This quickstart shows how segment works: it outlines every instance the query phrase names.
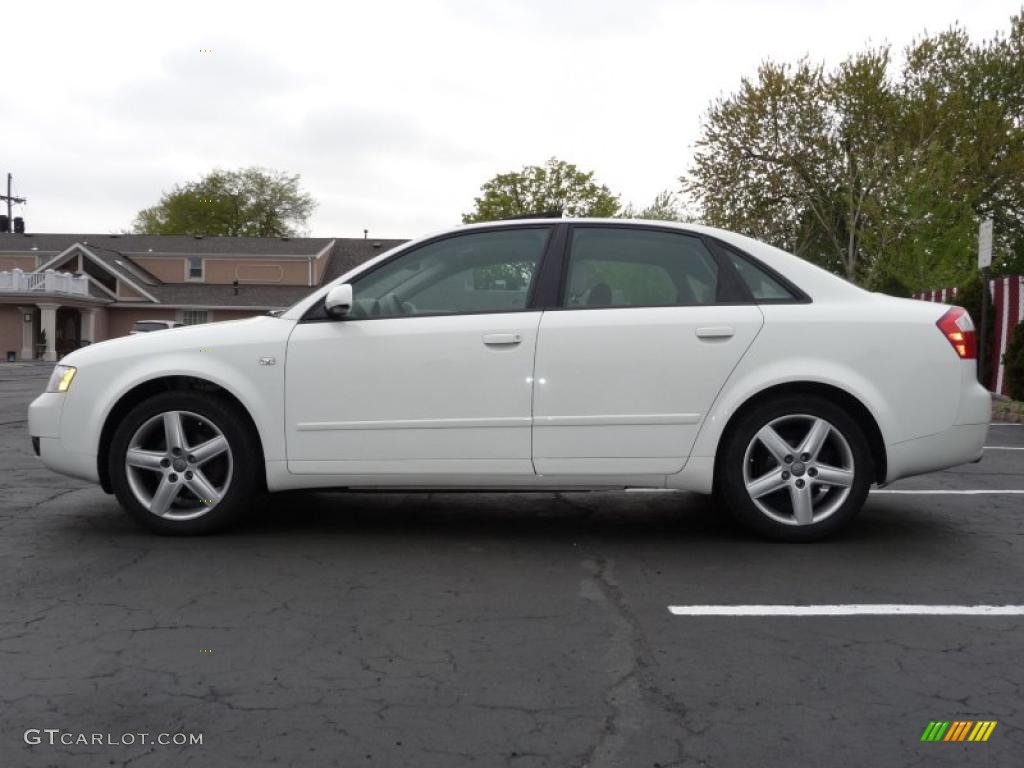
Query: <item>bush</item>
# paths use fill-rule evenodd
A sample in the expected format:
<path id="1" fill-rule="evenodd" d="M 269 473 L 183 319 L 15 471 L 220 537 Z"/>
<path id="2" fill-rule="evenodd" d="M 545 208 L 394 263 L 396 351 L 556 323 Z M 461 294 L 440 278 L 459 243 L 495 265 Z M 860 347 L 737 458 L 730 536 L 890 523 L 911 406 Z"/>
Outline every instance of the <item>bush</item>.
<path id="1" fill-rule="evenodd" d="M 1011 398 L 1020 401 L 1024 401 L 1024 321 L 1015 329 L 1003 358 L 1004 371 L 1008 385 L 1008 390 Z"/>
<path id="2" fill-rule="evenodd" d="M 982 342 L 987 344 L 984 356 L 985 368 L 979 380 L 988 388 L 991 384 L 991 363 L 993 351 L 992 340 L 994 336 L 992 329 L 994 317 L 994 308 L 990 291 L 987 295 L 987 340 L 981 340 L 981 310 L 983 295 L 983 285 L 980 274 L 976 273 L 959 286 L 956 298 L 949 299 L 948 303 L 964 307 L 969 312 L 978 333 L 979 355 Z"/>
<path id="3" fill-rule="evenodd" d="M 957 297 L 949 299 L 949 303 L 961 306 L 968 310 L 975 325 L 980 330 L 982 294 L 983 290 L 983 284 L 980 275 L 976 273 L 958 287 Z M 993 317 L 994 309 L 990 291 L 988 295 L 987 317 L 990 324 Z"/>
<path id="4" fill-rule="evenodd" d="M 913 293 L 907 285 L 895 274 L 887 270 L 883 270 L 870 280 L 867 289 L 871 291 L 901 298 L 911 298 Z"/>

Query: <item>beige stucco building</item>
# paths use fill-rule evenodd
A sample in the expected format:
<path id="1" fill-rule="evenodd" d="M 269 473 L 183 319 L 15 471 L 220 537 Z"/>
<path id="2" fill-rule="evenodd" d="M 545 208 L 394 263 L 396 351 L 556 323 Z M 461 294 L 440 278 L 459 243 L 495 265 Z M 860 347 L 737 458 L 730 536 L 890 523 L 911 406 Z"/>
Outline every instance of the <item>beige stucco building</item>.
<path id="1" fill-rule="evenodd" d="M 190 324 L 236 319 L 287 307 L 318 286 L 402 241 L 358 238 L 255 238 L 247 237 L 0 233 L 0 360 L 56 359 L 79 346 L 127 334 L 138 320 L 170 320 Z"/>

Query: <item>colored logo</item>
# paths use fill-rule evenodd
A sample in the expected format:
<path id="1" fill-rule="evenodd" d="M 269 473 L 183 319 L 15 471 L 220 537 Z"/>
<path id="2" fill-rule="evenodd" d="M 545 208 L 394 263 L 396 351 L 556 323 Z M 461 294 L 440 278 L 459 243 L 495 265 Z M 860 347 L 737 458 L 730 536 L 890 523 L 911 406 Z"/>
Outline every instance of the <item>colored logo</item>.
<path id="1" fill-rule="evenodd" d="M 979 742 L 988 740 L 997 724 L 997 721 L 930 721 L 923 733 L 920 740 L 924 742 L 946 741 L 951 742 L 961 742 L 966 741 Z"/>

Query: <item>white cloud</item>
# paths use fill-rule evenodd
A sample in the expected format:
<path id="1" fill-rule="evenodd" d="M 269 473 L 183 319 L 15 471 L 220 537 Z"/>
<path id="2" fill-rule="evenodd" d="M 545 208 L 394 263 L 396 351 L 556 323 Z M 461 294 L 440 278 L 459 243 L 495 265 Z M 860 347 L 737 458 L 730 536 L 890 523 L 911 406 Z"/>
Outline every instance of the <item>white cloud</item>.
<path id="1" fill-rule="evenodd" d="M 903 46 L 926 29 L 938 31 L 958 20 L 978 39 L 1005 28 L 1020 3 L 988 0 L 897 3 L 881 0 L 694 0 L 690 2 L 598 0 L 436 0 L 429 2 L 184 2 L 166 6 L 121 2 L 23 4 L 5 12 L 5 57 L 15 64 L 0 112 L 3 161 L 30 204 L 23 212 L 33 231 L 119 230 L 170 186 L 216 167 L 260 165 L 302 174 L 306 188 L 321 202 L 311 222 L 313 234 L 408 236 L 456 223 L 489 176 L 555 155 L 591 170 L 625 199 L 644 204 L 686 170 L 703 111 L 712 98 L 731 90 L 765 58 L 792 60 L 804 54 L 833 63 L 870 42 Z"/>

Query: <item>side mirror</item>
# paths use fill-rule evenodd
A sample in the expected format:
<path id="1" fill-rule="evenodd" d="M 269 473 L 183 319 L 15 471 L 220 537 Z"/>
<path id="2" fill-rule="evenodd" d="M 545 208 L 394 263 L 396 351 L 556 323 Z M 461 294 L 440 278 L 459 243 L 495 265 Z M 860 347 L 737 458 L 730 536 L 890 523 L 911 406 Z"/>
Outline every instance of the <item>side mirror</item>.
<path id="1" fill-rule="evenodd" d="M 325 310 L 329 317 L 336 319 L 341 319 L 348 315 L 352 308 L 353 304 L 353 289 L 351 284 L 342 284 L 331 288 L 325 298 Z"/>

